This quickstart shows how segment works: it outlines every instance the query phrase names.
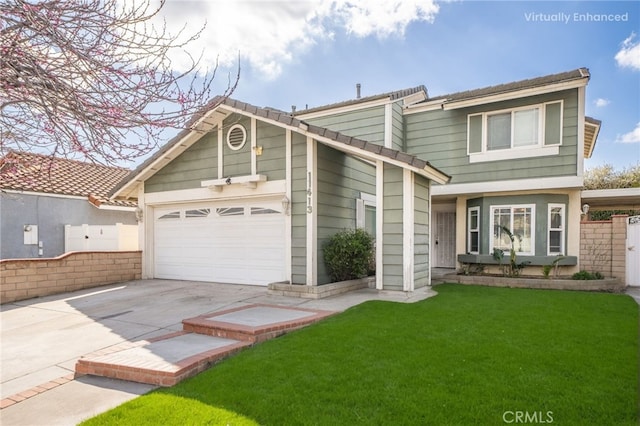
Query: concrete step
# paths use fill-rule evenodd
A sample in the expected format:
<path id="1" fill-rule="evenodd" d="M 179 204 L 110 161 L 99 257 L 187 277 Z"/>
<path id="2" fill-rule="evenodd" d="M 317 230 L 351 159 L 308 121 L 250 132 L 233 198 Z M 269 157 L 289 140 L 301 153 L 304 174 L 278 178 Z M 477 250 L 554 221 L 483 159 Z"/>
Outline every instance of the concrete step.
<path id="1" fill-rule="evenodd" d="M 220 360 L 238 352 L 246 347 L 273 338 L 315 322 L 334 314 L 335 312 L 269 305 L 249 305 L 238 308 L 207 314 L 193 318 L 183 320 L 183 331 L 177 332 L 151 339 L 134 342 L 126 342 L 86 355 L 77 361 L 75 369 L 77 375 L 87 374 L 161 386 L 172 386 L 207 369 Z"/>

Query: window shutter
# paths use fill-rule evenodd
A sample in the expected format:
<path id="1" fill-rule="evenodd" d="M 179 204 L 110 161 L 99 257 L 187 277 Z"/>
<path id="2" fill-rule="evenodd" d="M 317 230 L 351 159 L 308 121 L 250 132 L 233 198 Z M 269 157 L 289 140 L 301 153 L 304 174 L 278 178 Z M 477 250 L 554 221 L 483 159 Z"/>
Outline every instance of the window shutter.
<path id="1" fill-rule="evenodd" d="M 557 145 L 561 144 L 561 130 L 562 126 L 561 119 L 561 109 L 562 103 L 559 102 L 555 103 L 546 104 L 545 109 L 545 134 L 544 145 Z"/>
<path id="2" fill-rule="evenodd" d="M 468 118 L 468 154 L 482 152 L 482 115 L 469 115 Z"/>

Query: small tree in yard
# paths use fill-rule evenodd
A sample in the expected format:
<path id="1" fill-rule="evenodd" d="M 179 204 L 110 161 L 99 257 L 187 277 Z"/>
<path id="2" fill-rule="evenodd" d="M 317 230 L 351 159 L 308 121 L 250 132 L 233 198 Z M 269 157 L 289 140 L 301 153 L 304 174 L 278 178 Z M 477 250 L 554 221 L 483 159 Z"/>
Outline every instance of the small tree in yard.
<path id="1" fill-rule="evenodd" d="M 362 229 L 357 229 L 353 230 L 345 230 L 335 234 L 323 245 L 324 260 L 330 275 L 332 282 L 336 282 L 365 277 L 371 272 L 372 259 L 374 255 L 374 246 L 372 236 Z"/>
<path id="2" fill-rule="evenodd" d="M 35 152 L 63 157 L 75 157 L 100 163 L 115 164 L 140 157 L 156 147 L 162 131 L 167 128 L 185 129 L 194 113 L 213 107 L 211 99 L 221 100 L 233 91 L 238 79 L 228 81 L 223 96 L 214 98 L 211 93 L 217 65 L 210 71 L 199 69 L 199 59 L 191 57 L 184 48 L 187 44 L 200 36 L 201 29 L 190 35 L 167 33 L 164 26 L 153 25 L 165 2 L 161 1 L 158 7 L 150 7 L 150 0 L 133 1 L 109 0 L 1 0 L 0 5 L 0 155 L 12 150 Z M 171 59 L 178 51 L 189 63 L 178 72 Z"/>

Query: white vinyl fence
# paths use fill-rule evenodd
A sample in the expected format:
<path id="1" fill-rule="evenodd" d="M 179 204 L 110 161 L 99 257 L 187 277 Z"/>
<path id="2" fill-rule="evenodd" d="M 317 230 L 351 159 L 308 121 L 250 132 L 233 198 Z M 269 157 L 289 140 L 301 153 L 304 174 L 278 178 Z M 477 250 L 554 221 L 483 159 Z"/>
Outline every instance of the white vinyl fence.
<path id="1" fill-rule="evenodd" d="M 127 251 L 139 249 L 138 240 L 138 225 L 125 225 L 117 222 L 115 225 L 89 225 L 85 224 L 77 226 L 65 225 L 65 252 L 76 251 Z"/>

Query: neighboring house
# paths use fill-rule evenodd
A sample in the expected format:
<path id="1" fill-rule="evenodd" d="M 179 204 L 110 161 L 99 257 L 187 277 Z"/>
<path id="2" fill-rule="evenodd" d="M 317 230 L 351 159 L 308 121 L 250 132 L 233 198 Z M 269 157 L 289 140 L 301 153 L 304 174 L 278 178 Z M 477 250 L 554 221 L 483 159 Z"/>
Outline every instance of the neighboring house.
<path id="1" fill-rule="evenodd" d="M 107 193 L 130 172 L 126 169 L 110 167 L 22 152 L 10 152 L 0 160 L 0 259 L 54 257 L 65 253 L 65 225 L 99 225 L 113 227 L 118 223 L 126 225 L 137 225 L 135 203 L 109 200 Z M 96 227 L 97 233 L 96 238 L 100 238 L 106 228 Z M 89 239 L 95 236 L 86 235 Z"/>
<path id="2" fill-rule="evenodd" d="M 423 86 L 290 113 L 257 107 L 230 99 L 216 99 L 204 114 L 193 119 L 191 128 L 182 132 L 119 184 L 110 195 L 122 200 L 137 200 L 144 214 L 143 276 L 150 277 L 257 284 L 283 281 L 314 286 L 330 282 L 322 260 L 322 243 L 339 230 L 361 226 L 373 233 L 376 240 L 376 288 L 409 291 L 430 284 L 430 268 L 493 263 L 492 250 L 510 248 L 502 225 L 519 236 L 516 247 L 519 258 L 535 265 L 549 264 L 560 253 L 571 271 L 578 268 L 583 160 L 592 153 L 600 123 L 584 116 L 588 70 L 584 68 L 544 77 L 432 98 Z"/>

